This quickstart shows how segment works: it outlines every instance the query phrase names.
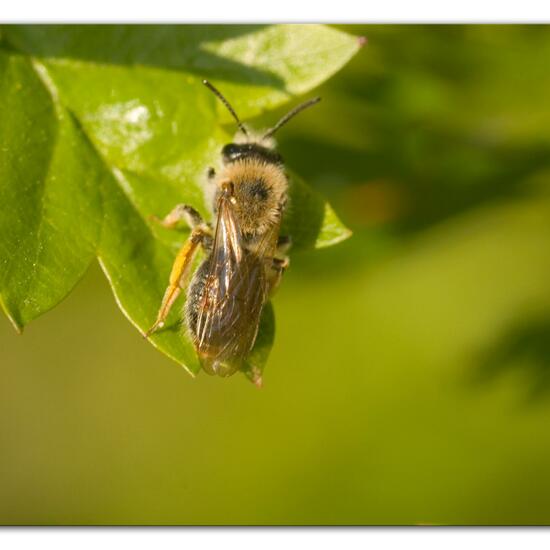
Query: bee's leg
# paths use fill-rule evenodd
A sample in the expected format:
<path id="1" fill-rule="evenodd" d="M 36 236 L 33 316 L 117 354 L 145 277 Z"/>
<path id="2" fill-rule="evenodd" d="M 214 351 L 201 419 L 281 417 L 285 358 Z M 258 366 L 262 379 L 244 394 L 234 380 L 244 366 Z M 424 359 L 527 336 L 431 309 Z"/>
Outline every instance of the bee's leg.
<path id="1" fill-rule="evenodd" d="M 284 256 L 286 257 L 280 258 L 276 257 L 272 259 L 271 273 L 269 282 L 270 288 L 270 294 L 272 294 L 277 288 L 281 280 L 284 273 L 289 266 L 290 261 L 288 257 Z"/>
<path id="2" fill-rule="evenodd" d="M 212 239 L 210 233 L 200 226 L 193 229 L 189 238 L 180 250 L 173 264 L 169 279 L 169 284 L 165 292 L 156 320 L 149 330 L 145 334 L 146 339 L 158 329 L 163 327 L 166 318 L 173 304 L 181 292 L 185 284 L 193 258 L 199 246 L 203 245 Z"/>
<path id="3" fill-rule="evenodd" d="M 278 286 L 286 269 L 288 268 L 290 261 L 286 255 L 292 244 L 292 240 L 290 236 L 279 236 L 277 243 L 276 255 L 272 260 L 270 279 L 270 293 L 274 292 Z"/>
<path id="4" fill-rule="evenodd" d="M 273 270 L 282 274 L 289 267 L 290 261 L 288 257 L 283 257 L 285 258 L 273 258 L 272 268 Z"/>
<path id="5" fill-rule="evenodd" d="M 191 206 L 184 204 L 178 204 L 169 214 L 162 219 L 160 219 L 155 216 L 150 217 L 166 228 L 173 229 L 181 220 L 185 221 L 190 228 L 194 229 L 195 227 L 206 226 L 206 224 L 199 213 Z"/>
<path id="6" fill-rule="evenodd" d="M 216 172 L 214 168 L 213 167 L 209 167 L 207 171 L 207 178 L 209 182 L 212 182 L 214 179 L 216 175 Z"/>

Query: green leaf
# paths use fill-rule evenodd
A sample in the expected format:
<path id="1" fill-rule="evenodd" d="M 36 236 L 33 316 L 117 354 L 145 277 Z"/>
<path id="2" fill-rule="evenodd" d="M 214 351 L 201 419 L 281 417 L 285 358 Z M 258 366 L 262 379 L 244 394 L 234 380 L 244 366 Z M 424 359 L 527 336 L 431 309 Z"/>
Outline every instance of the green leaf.
<path id="1" fill-rule="evenodd" d="M 250 26 L 3 26 L 0 31 L 0 284 L 0 303 L 18 330 L 62 300 L 78 282 L 94 257 L 98 258 L 123 313 L 142 332 L 150 327 L 160 304 L 174 257 L 189 232 L 170 232 L 151 223 L 151 215 L 163 216 L 178 203 L 188 203 L 210 218 L 202 184 L 207 167 L 216 163 L 221 146 L 231 138 L 220 124 L 231 121 L 214 96 L 201 85 L 205 76 L 221 88 L 243 119 L 275 107 L 315 87 L 340 69 L 359 48 L 356 38 L 322 25 Z M 289 211 L 283 227 L 293 239 L 296 250 L 330 245 L 350 235 L 327 203 L 293 175 Z M 168 319 L 167 328 L 150 338 L 154 345 L 194 374 L 200 369 L 192 344 L 180 326 L 181 313 L 176 306 Z M 270 305 L 265 312 L 256 346 L 250 358 L 251 372 L 261 372 L 273 341 L 275 319 Z"/>
<path id="2" fill-rule="evenodd" d="M 80 132 L 68 114 L 53 103 L 33 64 L 29 59 L 0 52 L 0 198 L 2 206 L 0 218 L 0 284 L 3 306 L 15 326 L 20 328 L 27 322 L 57 304 L 73 287 L 82 276 L 93 258 L 101 227 L 101 206 L 99 191 L 103 170 L 97 165 L 95 152 L 83 144 Z"/>
<path id="3" fill-rule="evenodd" d="M 351 236 L 351 231 L 343 226 L 331 206 L 317 193 L 308 186 L 296 174 L 290 173 L 289 200 L 283 221 L 282 234 L 292 235 L 293 251 L 304 250 L 312 248 L 324 248 L 338 243 Z"/>

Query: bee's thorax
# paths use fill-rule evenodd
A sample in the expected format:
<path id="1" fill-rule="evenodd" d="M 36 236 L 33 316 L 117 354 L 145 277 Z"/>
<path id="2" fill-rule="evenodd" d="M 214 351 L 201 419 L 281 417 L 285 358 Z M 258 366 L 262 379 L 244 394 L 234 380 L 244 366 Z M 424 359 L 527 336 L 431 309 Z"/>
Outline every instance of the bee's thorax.
<path id="1" fill-rule="evenodd" d="M 238 160 L 226 165 L 218 176 L 218 188 L 231 181 L 233 195 L 232 199 L 233 207 L 238 218 L 240 231 L 247 239 L 252 240 L 261 235 L 273 224 L 280 222 L 281 210 L 286 201 L 288 181 L 282 165 L 266 162 L 257 159 L 250 158 L 242 160 Z"/>

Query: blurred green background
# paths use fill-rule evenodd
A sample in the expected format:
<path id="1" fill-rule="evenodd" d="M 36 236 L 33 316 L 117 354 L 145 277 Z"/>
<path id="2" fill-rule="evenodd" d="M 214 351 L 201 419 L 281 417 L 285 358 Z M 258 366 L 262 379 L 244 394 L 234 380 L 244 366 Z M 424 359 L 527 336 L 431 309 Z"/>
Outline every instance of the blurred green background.
<path id="1" fill-rule="evenodd" d="M 95 266 L 68 299 L 17 336 L 5 318 L 0 325 L 0 524 L 72 524 L 517 524 L 550 523 L 550 57 L 550 26 L 344 26 L 347 31 L 368 37 L 368 44 L 345 69 L 318 90 L 324 103 L 279 132 L 280 148 L 289 166 L 327 196 L 355 236 L 334 248 L 295 256 L 274 302 L 277 318 L 276 342 L 264 376 L 265 387 L 259 391 L 240 375 L 224 381 L 202 374 L 195 380 L 144 341 L 122 316 L 99 269 Z M 275 121 L 278 113 L 272 113 L 257 124 Z"/>

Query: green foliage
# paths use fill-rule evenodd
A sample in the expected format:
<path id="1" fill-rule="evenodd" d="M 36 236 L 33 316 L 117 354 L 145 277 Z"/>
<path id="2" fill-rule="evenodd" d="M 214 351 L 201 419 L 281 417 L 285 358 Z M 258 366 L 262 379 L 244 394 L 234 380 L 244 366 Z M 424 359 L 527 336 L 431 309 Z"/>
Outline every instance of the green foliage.
<path id="1" fill-rule="evenodd" d="M 206 168 L 216 161 L 221 146 L 231 137 L 219 124 L 230 122 L 228 115 L 200 82 L 206 76 L 223 90 L 243 120 L 276 107 L 315 87 L 340 69 L 359 48 L 356 38 L 321 25 L 281 25 L 271 26 L 3 26 L 0 33 L 0 303 L 17 329 L 59 303 L 74 287 L 96 255 L 112 287 L 118 305 L 129 320 L 142 332 L 152 324 L 161 300 L 175 253 L 187 236 L 187 231 L 171 232 L 155 226 L 150 215 L 164 216 L 176 203 L 189 203 L 208 217 L 201 184 Z M 348 233 L 330 207 L 296 178 L 292 180 L 290 213 L 285 222 L 285 230 L 292 235 L 297 249 L 322 247 L 346 238 Z M 195 374 L 200 368 L 192 346 L 178 326 L 180 314 L 175 310 L 168 319 L 167 329 L 151 337 L 154 345 Z M 265 313 L 257 348 L 252 355 L 257 367 L 262 368 L 273 340 L 273 314 L 270 306 Z"/>
<path id="2" fill-rule="evenodd" d="M 276 298 L 277 332 L 262 392 L 252 391 L 240 376 L 223 382 L 203 375 L 193 380 L 146 343 L 118 313 L 95 262 L 67 301 L 36 322 L 22 338 L 15 337 L 7 322 L 0 322 L 0 524 L 304 525 L 343 524 L 547 524 L 550 520 L 550 291 L 550 116 L 549 27 L 536 25 L 373 25 L 342 29 L 368 38 L 368 47 L 311 95 L 322 95 L 323 103 L 293 121 L 279 135 L 280 149 L 289 166 L 330 201 L 354 236 L 337 246 L 297 254 Z M 287 103 L 253 122 L 259 126 L 269 125 L 291 107 Z M 170 243 L 173 235 L 158 229 L 157 238 Z"/>

